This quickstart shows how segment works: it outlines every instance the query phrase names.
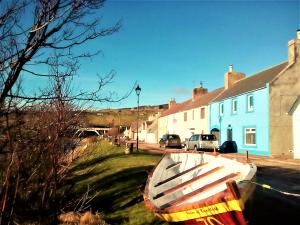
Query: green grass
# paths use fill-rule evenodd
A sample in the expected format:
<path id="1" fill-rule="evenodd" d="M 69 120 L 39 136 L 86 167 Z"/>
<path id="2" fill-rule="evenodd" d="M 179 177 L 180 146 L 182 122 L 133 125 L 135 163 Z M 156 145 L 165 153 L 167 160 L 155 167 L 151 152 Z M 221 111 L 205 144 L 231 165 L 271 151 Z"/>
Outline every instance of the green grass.
<path id="1" fill-rule="evenodd" d="M 89 203 L 93 212 L 97 211 L 101 213 L 104 220 L 110 224 L 127 225 L 167 224 L 157 219 L 144 205 L 142 194 L 148 174 L 161 157 L 160 155 L 154 155 L 143 151 L 129 155 L 124 155 L 124 147 L 114 147 L 105 142 L 99 142 L 90 145 L 87 150 L 87 154 L 74 162 L 63 190 L 65 190 L 65 197 L 74 199 L 83 196 L 89 186 L 91 190 L 90 195 L 96 195 L 94 199 Z"/>

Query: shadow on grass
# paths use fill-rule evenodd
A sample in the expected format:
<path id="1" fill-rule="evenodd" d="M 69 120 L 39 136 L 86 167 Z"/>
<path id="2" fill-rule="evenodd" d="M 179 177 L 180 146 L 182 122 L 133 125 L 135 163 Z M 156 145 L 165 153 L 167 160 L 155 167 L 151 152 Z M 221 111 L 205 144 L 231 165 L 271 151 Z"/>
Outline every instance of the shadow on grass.
<path id="1" fill-rule="evenodd" d="M 70 173 L 77 171 L 82 170 L 95 165 L 103 162 L 109 159 L 122 156 L 125 154 L 121 153 L 114 153 L 116 154 L 112 154 L 105 156 L 99 156 L 99 158 L 94 158 L 85 162 L 81 162 L 81 163 L 73 167 L 69 170 L 69 174 Z"/>
<path id="2" fill-rule="evenodd" d="M 92 211 L 102 212 L 105 220 L 110 224 L 121 224 L 132 223 L 132 220 L 140 222 L 134 224 L 144 225 L 151 224 L 162 224 L 162 222 L 154 219 L 152 213 L 150 218 L 148 213 L 148 222 L 144 218 L 146 211 L 141 206 L 143 207 L 143 198 L 142 193 L 144 190 L 144 186 L 148 177 L 148 173 L 153 170 L 153 165 L 146 165 L 127 168 L 121 168 L 116 164 L 108 166 L 111 159 L 120 158 L 121 162 L 128 160 L 129 162 L 128 166 L 135 166 L 134 162 L 140 160 L 144 160 L 151 157 L 153 158 L 153 154 L 146 152 L 135 152 L 129 155 L 126 155 L 122 152 L 115 152 L 109 155 L 101 156 L 80 162 L 71 169 L 65 183 L 64 192 L 66 195 L 65 201 L 82 198 L 87 190 L 87 183 L 92 191 L 89 193 L 92 197 L 93 193 L 97 194 L 89 204 Z M 117 163 L 119 160 L 112 160 L 113 163 Z M 81 171 L 84 173 L 82 174 L 75 173 Z M 108 171 L 110 167 L 114 171 Z M 96 166 L 99 164 L 103 164 L 103 166 Z M 158 161 L 160 156 L 156 156 Z M 140 218 L 132 218 L 136 216 Z M 151 162 L 151 158 L 150 161 L 146 160 L 147 162 Z"/>
<path id="3" fill-rule="evenodd" d="M 144 187 L 149 171 L 152 171 L 153 166 L 145 166 L 139 167 L 129 168 L 101 178 L 89 184 L 92 190 L 97 190 L 98 194 L 93 200 L 90 204 L 92 210 L 102 212 L 106 215 L 112 215 L 104 219 L 110 224 L 120 224 L 129 221 L 128 213 L 128 209 L 138 203 L 142 202 L 143 200 L 142 192 L 144 191 Z M 71 178 L 67 183 L 71 182 L 76 183 L 76 181 L 87 179 L 91 176 L 94 176 L 98 174 L 104 172 L 102 171 L 95 173 L 91 173 L 85 174 Z M 68 198 L 77 199 L 83 195 L 85 190 L 78 190 L 74 193 L 69 192 Z M 161 222 L 154 222 L 157 224 L 161 224 Z"/>
<path id="4" fill-rule="evenodd" d="M 129 168 L 105 177 L 101 180 L 96 183 L 92 184 L 93 188 L 100 191 L 100 195 L 94 199 L 93 204 L 99 208 L 104 212 L 112 212 L 123 208 L 129 207 L 139 202 L 143 201 L 142 194 L 146 180 L 148 176 L 148 172 L 154 167 L 151 166 L 145 166 L 143 167 Z"/>
<path id="5" fill-rule="evenodd" d="M 69 175 L 69 176 L 65 181 L 63 185 L 64 187 L 65 192 L 68 193 L 72 192 L 73 188 L 77 185 L 77 182 L 83 181 L 92 177 L 98 176 L 99 175 L 107 171 L 107 169 L 105 169 L 94 171 L 92 168 L 92 170 L 86 173 L 79 175 Z M 79 192 L 82 193 L 84 191 L 86 191 L 86 189 Z"/>

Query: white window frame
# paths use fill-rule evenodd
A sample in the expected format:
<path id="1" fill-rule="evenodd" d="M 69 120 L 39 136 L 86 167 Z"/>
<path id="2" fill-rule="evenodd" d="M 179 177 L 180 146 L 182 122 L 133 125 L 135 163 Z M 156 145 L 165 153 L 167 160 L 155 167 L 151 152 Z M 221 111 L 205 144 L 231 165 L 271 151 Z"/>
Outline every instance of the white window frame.
<path id="1" fill-rule="evenodd" d="M 237 114 L 237 99 L 233 99 L 232 102 L 232 114 Z M 235 108 L 235 106 L 236 106 L 236 107 Z"/>
<path id="2" fill-rule="evenodd" d="M 250 112 L 254 111 L 254 99 L 253 95 L 248 95 L 247 98 L 247 111 Z M 252 106 L 250 105 L 251 101 L 250 100 L 252 97 Z"/>
<path id="3" fill-rule="evenodd" d="M 244 129 L 244 145 L 247 146 L 256 146 L 257 139 L 256 136 L 256 128 L 252 127 L 247 127 L 245 128 Z M 254 144 L 248 143 L 246 143 L 247 139 L 246 136 L 247 138 L 247 134 L 254 134 L 255 143 Z"/>
<path id="4" fill-rule="evenodd" d="M 225 104 L 221 103 L 219 105 L 219 115 L 222 116 L 224 115 L 224 105 Z"/>

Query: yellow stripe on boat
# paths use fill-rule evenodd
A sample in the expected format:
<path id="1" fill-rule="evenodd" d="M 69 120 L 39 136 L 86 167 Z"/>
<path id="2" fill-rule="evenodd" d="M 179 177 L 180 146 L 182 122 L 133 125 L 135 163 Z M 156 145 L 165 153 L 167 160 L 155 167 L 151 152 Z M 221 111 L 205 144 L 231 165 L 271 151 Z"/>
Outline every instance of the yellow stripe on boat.
<path id="1" fill-rule="evenodd" d="M 195 209 L 188 210 L 179 212 L 168 213 L 162 214 L 157 214 L 159 217 L 169 222 L 175 222 L 188 220 L 193 219 L 215 215 L 231 211 L 242 211 L 242 201 L 238 200 L 231 200 L 231 201 L 219 203 L 212 205 Z"/>

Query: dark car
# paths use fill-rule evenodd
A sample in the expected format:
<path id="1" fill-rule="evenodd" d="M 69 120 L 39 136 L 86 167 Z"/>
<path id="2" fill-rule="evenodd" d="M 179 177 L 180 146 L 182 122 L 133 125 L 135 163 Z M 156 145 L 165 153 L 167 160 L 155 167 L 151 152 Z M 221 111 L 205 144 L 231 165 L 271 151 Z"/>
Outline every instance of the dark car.
<path id="1" fill-rule="evenodd" d="M 172 147 L 181 148 L 181 141 L 179 135 L 175 134 L 166 134 L 164 135 L 163 135 L 159 142 L 160 147 L 166 148 L 167 147 Z"/>
<path id="2" fill-rule="evenodd" d="M 219 148 L 219 152 L 222 153 L 237 153 L 237 145 L 235 141 L 225 141 Z"/>

